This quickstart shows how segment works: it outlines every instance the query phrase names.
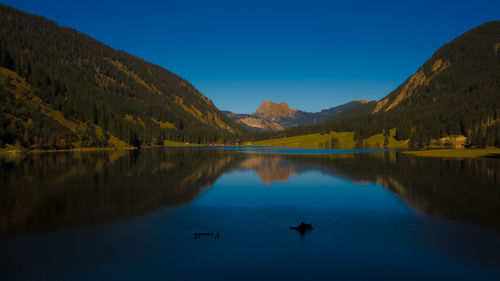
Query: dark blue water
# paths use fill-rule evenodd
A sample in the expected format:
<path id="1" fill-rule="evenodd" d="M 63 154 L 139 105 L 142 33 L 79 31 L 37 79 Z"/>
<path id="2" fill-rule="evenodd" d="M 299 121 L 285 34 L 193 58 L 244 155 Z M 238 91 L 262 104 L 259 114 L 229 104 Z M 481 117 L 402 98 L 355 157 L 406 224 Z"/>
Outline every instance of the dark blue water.
<path id="1" fill-rule="evenodd" d="M 158 149 L 138 151 L 37 154 L 2 160 L 0 199 L 0 280 L 335 280 L 500 280 L 499 188 L 499 159 L 455 160 L 418 158 L 393 152 L 342 154 L 291 154 L 245 153 L 213 149 Z M 303 234 L 288 228 L 303 221 L 312 224 L 314 229 Z M 193 233 L 215 233 L 194 239 Z"/>

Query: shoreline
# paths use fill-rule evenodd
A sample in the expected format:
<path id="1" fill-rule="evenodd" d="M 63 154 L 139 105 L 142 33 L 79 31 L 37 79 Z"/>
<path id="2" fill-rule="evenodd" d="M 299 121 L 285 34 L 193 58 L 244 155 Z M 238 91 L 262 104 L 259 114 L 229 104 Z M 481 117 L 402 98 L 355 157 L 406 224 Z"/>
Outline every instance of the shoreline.
<path id="1" fill-rule="evenodd" d="M 500 148 L 463 148 L 461 149 L 431 149 L 421 150 L 405 151 L 401 153 L 417 156 L 419 157 L 440 158 L 500 158 Z"/>
<path id="2" fill-rule="evenodd" d="M 439 158 L 500 158 L 500 148 L 496 148 L 465 148 L 433 149 L 402 151 L 401 153 L 420 157 Z M 81 152 L 104 151 L 133 150 L 156 148 L 165 148 L 169 147 L 173 148 L 186 147 L 204 147 L 227 146 L 247 147 L 252 146 L 260 146 L 258 145 L 219 145 L 213 144 L 209 145 L 191 144 L 184 144 L 182 145 L 162 145 L 139 147 L 96 147 L 82 148 L 68 149 L 32 150 L 19 148 L 5 149 L 0 149 L 0 155 L 9 155 L 23 153 L 42 153 L 65 152 Z M 303 148 L 297 147 L 300 149 L 313 149 L 311 148 Z M 273 146 L 265 146 L 269 148 Z M 275 146 L 279 148 L 283 146 Z"/>
<path id="3" fill-rule="evenodd" d="M 126 150 L 130 150 L 139 149 L 134 147 L 130 148 L 125 147 L 121 148 L 115 148 L 105 147 L 101 148 L 95 147 L 97 148 L 87 148 L 65 149 L 60 149 L 41 150 L 39 149 L 35 150 L 23 149 L 1 150 L 0 148 L 0 155 L 14 154 L 31 153 L 47 153 L 68 152 L 82 152 L 103 151 L 109 151 Z"/>
<path id="4" fill-rule="evenodd" d="M 0 154 L 6 154 L 29 153 L 43 153 L 64 152 L 83 152 L 102 151 L 106 151 L 129 150 L 134 150 L 155 148 L 176 147 L 197 147 L 204 146 L 208 147 L 221 146 L 225 145 L 210 145 L 188 144 L 183 145 L 161 145 L 138 147 L 92 147 L 84 148 L 62 149 L 50 149 L 46 150 L 36 149 L 32 150 L 25 148 L 5 149 L 0 149 Z"/>

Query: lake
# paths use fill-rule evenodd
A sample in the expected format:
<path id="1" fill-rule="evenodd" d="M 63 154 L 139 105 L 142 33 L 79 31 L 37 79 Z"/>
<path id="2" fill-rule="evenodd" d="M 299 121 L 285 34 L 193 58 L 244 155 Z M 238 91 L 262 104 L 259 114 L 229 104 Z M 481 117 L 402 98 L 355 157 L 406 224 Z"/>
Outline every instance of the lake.
<path id="1" fill-rule="evenodd" d="M 500 159 L 443 159 L 421 158 L 395 151 L 365 150 L 314 150 L 230 147 L 226 148 L 161 148 L 140 150 L 40 153 L 0 157 L 0 280 L 368 280 L 500 280 Z M 288 228 L 303 222 L 312 224 L 313 229 L 303 233 Z"/>

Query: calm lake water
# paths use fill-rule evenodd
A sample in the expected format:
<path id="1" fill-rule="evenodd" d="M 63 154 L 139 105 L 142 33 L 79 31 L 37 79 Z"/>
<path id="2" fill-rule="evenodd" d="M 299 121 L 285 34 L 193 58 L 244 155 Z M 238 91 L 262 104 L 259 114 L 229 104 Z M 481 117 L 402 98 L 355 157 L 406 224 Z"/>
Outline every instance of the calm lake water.
<path id="1" fill-rule="evenodd" d="M 436 159 L 420 158 L 391 151 L 280 150 L 228 148 L 171 149 L 132 151 L 39 153 L 0 160 L 0 280 L 394 280 L 500 280 L 500 159 Z M 313 229 L 302 234 L 288 227 L 302 222 L 312 223 Z M 193 233 L 215 233 L 197 237 Z"/>

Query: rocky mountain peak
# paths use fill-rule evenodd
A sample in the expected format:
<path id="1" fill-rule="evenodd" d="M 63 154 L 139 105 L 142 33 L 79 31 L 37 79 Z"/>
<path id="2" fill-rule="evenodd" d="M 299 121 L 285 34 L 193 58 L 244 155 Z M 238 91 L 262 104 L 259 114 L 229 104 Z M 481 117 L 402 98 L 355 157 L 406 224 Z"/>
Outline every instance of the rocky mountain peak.
<path id="1" fill-rule="evenodd" d="M 253 115 L 269 120 L 276 120 L 282 118 L 293 118 L 298 110 L 296 109 L 290 109 L 288 104 L 284 102 L 278 103 L 280 104 L 269 101 L 268 99 L 262 102 L 260 106 Z"/>

